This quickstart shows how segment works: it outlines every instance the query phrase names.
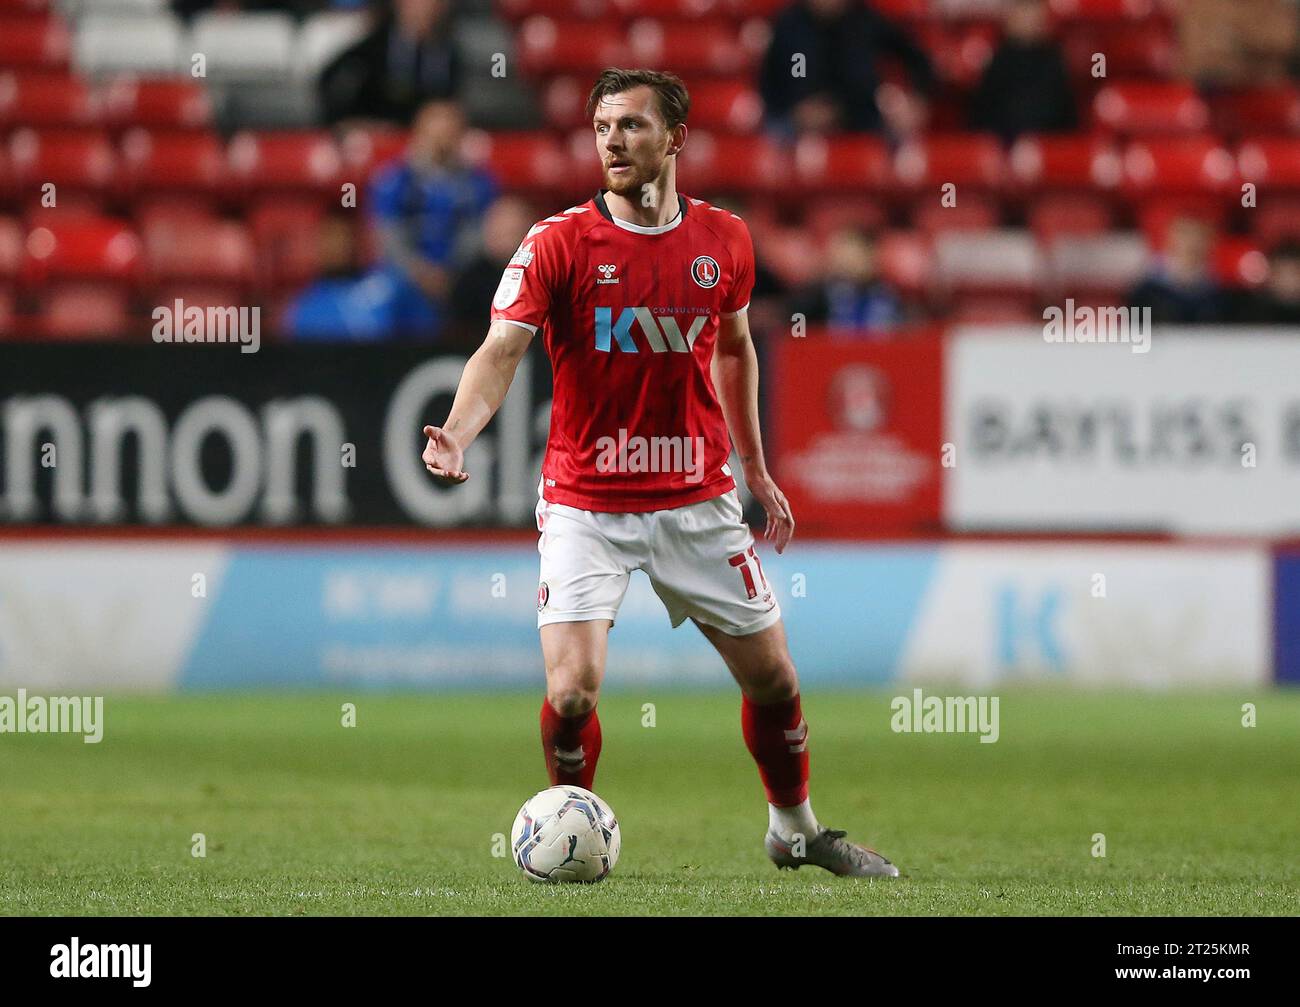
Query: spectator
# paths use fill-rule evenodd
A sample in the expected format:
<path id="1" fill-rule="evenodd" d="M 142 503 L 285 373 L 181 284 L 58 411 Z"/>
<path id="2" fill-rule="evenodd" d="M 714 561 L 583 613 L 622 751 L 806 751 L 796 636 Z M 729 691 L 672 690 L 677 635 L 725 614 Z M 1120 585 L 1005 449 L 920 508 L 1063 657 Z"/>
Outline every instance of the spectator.
<path id="1" fill-rule="evenodd" d="M 878 253 L 875 239 L 865 230 L 857 227 L 845 227 L 833 233 L 828 241 L 825 279 L 796 297 L 793 307 L 796 312 L 803 314 L 809 325 L 824 325 L 834 334 L 857 336 L 867 333 L 887 331 L 899 325 L 904 317 L 899 297 L 878 275 Z"/>
<path id="2" fill-rule="evenodd" d="M 333 124 L 350 117 L 406 124 L 427 100 L 456 96 L 461 73 L 461 59 L 451 35 L 450 6 L 447 0 L 391 0 L 391 6 L 381 3 L 378 23 L 366 36 L 333 60 L 321 74 L 320 93 L 326 121 Z"/>
<path id="3" fill-rule="evenodd" d="M 1271 254 L 1269 277 L 1263 289 L 1249 294 L 1245 297 L 1240 321 L 1247 323 L 1256 324 L 1300 325 L 1300 238 L 1292 238 L 1281 243 Z"/>
<path id="4" fill-rule="evenodd" d="M 379 170 L 371 184 L 370 203 L 382 250 L 382 262 L 366 276 L 353 282 L 324 281 L 306 292 L 290 312 L 288 325 L 297 338 L 375 340 L 389 338 L 432 340 L 439 336 L 456 269 L 471 260 L 477 251 L 482 215 L 496 197 L 496 183 L 486 171 L 463 164 L 459 154 L 464 128 L 461 112 L 453 101 L 432 101 L 419 110 L 407 150 L 401 159 Z"/>
<path id="5" fill-rule="evenodd" d="M 1012 0 L 1006 11 L 1004 36 L 994 53 L 972 97 L 970 111 L 971 128 L 998 133 L 1007 143 L 1024 133 L 1069 131 L 1077 127 L 1077 114 L 1063 55 L 1058 43 L 1051 37 L 1046 0 Z"/>
<path id="6" fill-rule="evenodd" d="M 1214 231 L 1209 223 L 1191 217 L 1181 217 L 1174 220 L 1169 229 L 1166 251 L 1153 271 L 1129 293 L 1129 303 L 1139 307 L 1150 307 L 1153 322 L 1175 324 L 1205 324 L 1226 322 L 1229 313 L 1227 296 L 1211 272 L 1211 254 L 1214 243 Z"/>
<path id="7" fill-rule="evenodd" d="M 491 302 L 505 268 L 537 216 L 526 202 L 516 197 L 505 197 L 496 201 L 487 211 L 483 220 L 482 247 L 478 254 L 457 273 L 450 298 L 448 312 L 449 330 L 445 341 L 454 348 L 470 348 L 481 342 L 487 327 Z"/>
<path id="8" fill-rule="evenodd" d="M 776 17 L 771 41 L 760 68 L 759 85 L 770 127 L 788 136 L 804 132 L 879 131 L 886 128 L 904 135 L 919 130 L 925 115 L 924 102 L 904 97 L 895 87 L 891 100 L 883 100 L 878 63 L 882 55 L 901 59 L 916 90 L 927 97 L 934 91 L 934 75 L 927 56 L 902 28 L 858 0 L 798 0 Z"/>

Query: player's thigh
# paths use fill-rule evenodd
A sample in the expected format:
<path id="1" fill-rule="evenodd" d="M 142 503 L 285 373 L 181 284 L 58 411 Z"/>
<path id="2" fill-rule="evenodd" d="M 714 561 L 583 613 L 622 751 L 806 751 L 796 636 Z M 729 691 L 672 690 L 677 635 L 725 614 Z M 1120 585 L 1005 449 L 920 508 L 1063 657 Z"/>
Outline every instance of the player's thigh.
<path id="1" fill-rule="evenodd" d="M 635 547 L 635 528 L 628 516 L 599 514 L 543 501 L 538 506 L 540 569 L 537 607 L 539 629 L 549 624 L 595 620 L 614 622 L 628 586 L 631 572 L 637 565 Z"/>
<path id="2" fill-rule="evenodd" d="M 782 620 L 756 632 L 742 635 L 731 635 L 715 627 L 693 620 L 701 632 L 716 649 L 746 696 L 759 704 L 777 702 L 792 698 L 799 690 L 797 673 L 789 651 Z"/>
<path id="3" fill-rule="evenodd" d="M 674 628 L 688 618 L 735 636 L 751 635 L 773 625 L 780 620 L 780 609 L 759 560 L 751 530 L 744 521 L 739 499 L 733 490 L 716 498 L 657 514 L 651 544 L 651 557 L 645 569 L 655 590 L 666 607 Z"/>
<path id="4" fill-rule="evenodd" d="M 606 666 L 608 633 L 612 623 L 607 619 L 549 623 L 539 629 L 547 680 L 547 696 L 553 708 L 563 716 L 577 716 L 595 707 Z"/>

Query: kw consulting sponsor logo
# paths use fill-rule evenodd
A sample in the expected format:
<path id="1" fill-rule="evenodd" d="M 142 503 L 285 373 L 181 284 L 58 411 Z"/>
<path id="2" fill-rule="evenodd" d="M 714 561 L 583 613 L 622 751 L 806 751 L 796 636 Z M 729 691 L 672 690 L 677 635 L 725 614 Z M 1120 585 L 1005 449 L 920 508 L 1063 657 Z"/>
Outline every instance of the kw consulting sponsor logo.
<path id="1" fill-rule="evenodd" d="M 0 695 L 0 733 L 30 734 L 51 733 L 83 734 L 85 744 L 99 743 L 103 736 L 103 697 L 28 696 L 25 689 L 19 688 L 16 696 Z"/>

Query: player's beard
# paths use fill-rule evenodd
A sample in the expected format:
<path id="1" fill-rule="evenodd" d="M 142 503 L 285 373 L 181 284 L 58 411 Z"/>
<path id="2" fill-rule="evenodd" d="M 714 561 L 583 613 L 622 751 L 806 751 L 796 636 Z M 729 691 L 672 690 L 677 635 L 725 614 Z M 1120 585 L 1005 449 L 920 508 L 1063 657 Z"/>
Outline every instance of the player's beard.
<path id="1" fill-rule="evenodd" d="M 633 171 L 620 176 L 613 176 L 608 166 L 602 168 L 604 187 L 609 191 L 630 200 L 640 201 L 645 186 L 654 182 L 658 176 L 658 172 L 652 172 L 633 164 Z"/>

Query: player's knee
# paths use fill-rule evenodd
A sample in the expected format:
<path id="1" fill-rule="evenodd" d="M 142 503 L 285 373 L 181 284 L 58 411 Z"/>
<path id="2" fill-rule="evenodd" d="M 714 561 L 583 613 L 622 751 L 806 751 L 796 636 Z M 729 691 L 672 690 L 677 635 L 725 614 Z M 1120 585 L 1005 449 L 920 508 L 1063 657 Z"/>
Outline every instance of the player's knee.
<path id="1" fill-rule="evenodd" d="M 548 700 L 553 709 L 563 717 L 574 717 L 583 715 L 595 708 L 598 698 L 598 690 L 591 686 L 584 684 L 580 676 L 573 680 L 562 675 L 560 681 L 548 689 Z"/>
<path id="2" fill-rule="evenodd" d="M 759 703 L 771 703 L 787 701 L 797 695 L 799 690 L 797 675 L 793 662 L 787 657 L 766 662 L 750 674 L 746 691 L 750 698 Z"/>

